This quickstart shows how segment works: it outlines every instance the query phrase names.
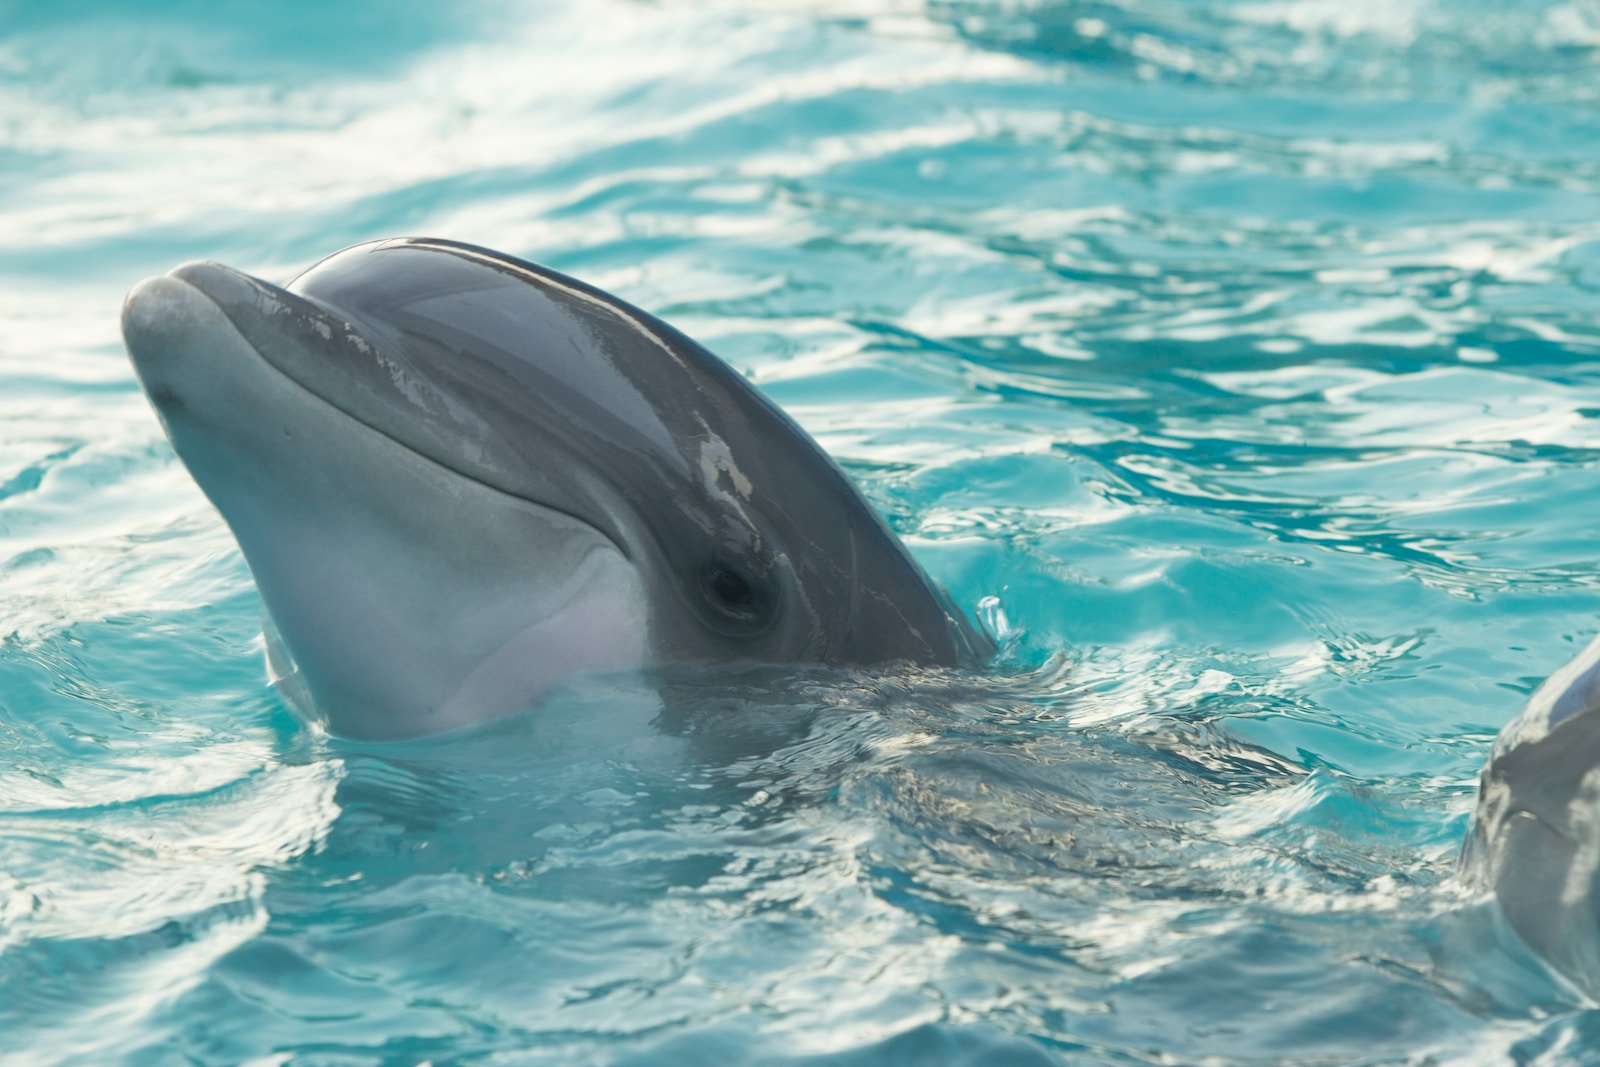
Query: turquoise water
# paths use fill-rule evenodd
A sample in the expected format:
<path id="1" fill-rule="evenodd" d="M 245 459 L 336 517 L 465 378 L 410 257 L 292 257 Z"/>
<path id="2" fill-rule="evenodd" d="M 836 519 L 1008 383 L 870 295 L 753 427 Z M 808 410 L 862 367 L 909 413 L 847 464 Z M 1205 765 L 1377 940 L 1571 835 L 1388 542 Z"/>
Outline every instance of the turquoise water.
<path id="1" fill-rule="evenodd" d="M 1537 683 L 1597 631 L 1600 588 L 1593 507 L 1600 488 L 1600 8 L 1590 1 L 1300 0 L 961 3 L 902 0 L 621 3 L 0 3 L 0 1061 L 33 1064 L 1588 1064 L 1600 1059 L 1600 1014 L 1540 969 L 1454 869 L 1492 736 Z M 982 673 L 706 672 L 579 682 L 531 714 L 473 734 L 394 745 L 354 745 L 301 726 L 263 681 L 257 595 L 226 529 L 173 456 L 121 353 L 116 309 L 133 282 L 188 258 L 210 257 L 280 282 L 346 243 L 403 232 L 474 241 L 567 270 L 662 315 L 746 371 L 843 463 L 933 574 L 1004 638 L 998 662 Z"/>

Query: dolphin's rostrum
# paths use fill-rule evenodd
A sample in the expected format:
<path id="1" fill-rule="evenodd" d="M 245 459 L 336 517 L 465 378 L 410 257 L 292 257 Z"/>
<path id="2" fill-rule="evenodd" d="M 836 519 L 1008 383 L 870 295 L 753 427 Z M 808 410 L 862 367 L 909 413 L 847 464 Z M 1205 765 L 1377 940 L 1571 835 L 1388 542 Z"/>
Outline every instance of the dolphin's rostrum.
<path id="1" fill-rule="evenodd" d="M 610 295 L 550 270 L 468 244 L 399 238 L 359 245 L 322 260 L 283 289 L 210 262 L 189 263 L 136 286 L 124 305 L 123 332 L 138 375 L 179 455 L 234 531 L 263 597 L 274 674 L 335 732 L 362 737 L 408 737 L 492 719 L 527 707 L 555 682 L 577 671 L 677 661 L 963 664 L 979 661 L 991 647 L 948 602 L 838 468 L 794 423 L 729 367 L 668 325 Z"/>

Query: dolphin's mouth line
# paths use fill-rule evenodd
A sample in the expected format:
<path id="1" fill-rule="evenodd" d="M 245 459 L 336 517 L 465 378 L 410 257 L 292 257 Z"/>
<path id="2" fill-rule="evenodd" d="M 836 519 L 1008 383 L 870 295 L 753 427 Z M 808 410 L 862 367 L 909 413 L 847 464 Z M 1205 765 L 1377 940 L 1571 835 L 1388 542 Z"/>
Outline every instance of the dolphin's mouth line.
<path id="1" fill-rule="evenodd" d="M 199 287 L 183 278 L 168 275 L 212 304 L 249 351 L 266 369 L 333 413 L 377 435 L 391 444 L 420 459 L 488 491 L 563 517 L 589 528 L 602 537 L 630 564 L 635 562 L 629 548 L 602 526 L 583 516 L 565 508 L 505 489 L 399 438 L 336 402 L 283 368 L 263 353 L 238 327 L 226 310 Z"/>

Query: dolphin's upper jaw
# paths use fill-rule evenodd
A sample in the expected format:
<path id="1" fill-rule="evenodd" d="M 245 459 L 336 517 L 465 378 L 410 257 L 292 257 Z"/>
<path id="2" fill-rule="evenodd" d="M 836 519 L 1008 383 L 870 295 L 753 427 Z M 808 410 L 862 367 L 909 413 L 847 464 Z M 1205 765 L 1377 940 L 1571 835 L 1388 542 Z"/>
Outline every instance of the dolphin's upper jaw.
<path id="1" fill-rule="evenodd" d="M 451 386 L 434 379 L 439 368 L 407 350 L 412 339 L 391 335 L 368 336 L 359 320 L 352 322 L 340 308 L 209 261 L 193 261 L 174 268 L 167 276 L 192 288 L 215 305 L 261 361 L 343 414 L 457 474 L 540 507 L 558 511 L 601 530 L 624 556 L 630 555 L 627 535 L 613 521 L 614 506 L 595 498 L 595 483 L 582 477 L 580 456 L 564 455 L 555 463 L 531 462 L 526 448 L 505 446 L 506 426 L 485 417 L 451 395 Z M 534 436 L 542 430 L 537 421 L 520 420 L 513 436 Z"/>
<path id="2" fill-rule="evenodd" d="M 259 362 L 265 357 L 240 330 L 212 293 L 219 290 L 240 293 L 245 277 L 211 262 L 186 263 L 163 275 L 144 279 L 131 290 L 123 304 L 121 325 L 124 340 L 141 384 L 165 423 L 169 416 L 197 406 L 209 376 L 230 360 L 236 365 Z"/>
<path id="3" fill-rule="evenodd" d="M 517 711 L 573 670 L 634 666 L 646 657 L 646 613 L 637 572 L 602 532 L 564 513 L 500 492 L 440 464 L 354 417 L 277 368 L 202 287 L 231 271 L 186 267 L 138 285 L 124 304 L 123 321 L 128 351 L 181 459 L 233 529 L 276 627 L 315 706 L 336 733 L 379 738 L 438 732 Z M 290 314 L 262 320 L 287 331 L 274 340 L 292 347 L 298 327 L 319 320 Z"/>
<path id="4" fill-rule="evenodd" d="M 136 366 L 185 353 L 195 343 L 216 344 L 224 333 L 242 342 L 250 359 L 260 360 L 342 413 L 360 419 L 330 386 L 337 383 L 340 367 L 325 345 L 338 334 L 370 351 L 352 326 L 326 310 L 280 288 L 211 261 L 190 261 L 137 285 L 124 302 L 123 332 Z"/>

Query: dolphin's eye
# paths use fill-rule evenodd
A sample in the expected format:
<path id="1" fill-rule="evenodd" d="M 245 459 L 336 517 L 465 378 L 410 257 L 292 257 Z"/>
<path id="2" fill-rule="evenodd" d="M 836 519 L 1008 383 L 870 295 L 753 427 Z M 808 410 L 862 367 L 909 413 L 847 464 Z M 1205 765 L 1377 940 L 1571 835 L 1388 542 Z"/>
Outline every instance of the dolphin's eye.
<path id="1" fill-rule="evenodd" d="M 715 598 L 724 606 L 737 609 L 747 609 L 753 604 L 754 594 L 748 583 L 742 577 L 723 567 L 714 567 L 708 577 L 709 588 Z"/>
<path id="2" fill-rule="evenodd" d="M 704 569 L 701 576 L 701 590 L 707 602 L 716 615 L 743 628 L 758 626 L 766 621 L 770 612 L 772 597 L 764 582 L 750 575 L 745 570 L 722 559 L 714 559 Z"/>

